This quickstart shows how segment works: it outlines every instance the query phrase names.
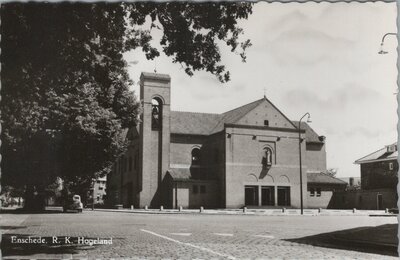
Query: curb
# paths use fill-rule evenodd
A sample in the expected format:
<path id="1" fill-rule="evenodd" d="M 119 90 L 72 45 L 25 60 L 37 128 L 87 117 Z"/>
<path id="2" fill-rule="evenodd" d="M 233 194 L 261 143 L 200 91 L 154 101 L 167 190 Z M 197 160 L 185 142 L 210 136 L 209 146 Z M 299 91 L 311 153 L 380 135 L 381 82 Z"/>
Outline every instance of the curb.
<path id="1" fill-rule="evenodd" d="M 123 213 L 140 214 L 157 214 L 170 215 L 174 214 L 177 215 L 181 214 L 204 215 L 232 215 L 255 216 L 359 216 L 382 217 L 389 217 L 398 216 L 395 214 L 369 214 L 368 212 L 364 212 L 351 213 L 346 211 L 340 212 L 334 211 L 336 212 L 306 212 L 302 215 L 298 212 L 292 211 L 278 212 L 278 210 L 274 210 L 256 211 L 248 210 L 245 212 L 241 211 L 243 210 L 229 211 L 203 210 L 204 211 L 196 210 L 189 210 L 175 211 L 165 210 L 149 209 L 151 210 L 137 209 L 132 210 L 126 209 L 123 210 L 119 209 L 93 209 L 95 210 L 88 209 L 84 209 L 84 211 L 90 211 L 113 212 Z"/>

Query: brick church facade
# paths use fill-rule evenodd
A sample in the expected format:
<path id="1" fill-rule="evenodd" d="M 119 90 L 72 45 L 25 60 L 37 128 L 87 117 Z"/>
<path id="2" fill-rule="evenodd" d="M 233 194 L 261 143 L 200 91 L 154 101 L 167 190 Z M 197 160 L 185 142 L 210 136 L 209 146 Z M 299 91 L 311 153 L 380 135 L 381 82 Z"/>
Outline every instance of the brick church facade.
<path id="1" fill-rule="evenodd" d="M 299 140 L 298 122 L 291 121 L 265 97 L 221 114 L 198 113 L 174 111 L 170 110 L 171 92 L 171 78 L 166 74 L 142 73 L 140 81 L 140 96 L 143 106 L 141 122 L 137 127 L 128 130 L 124 133 L 130 142 L 127 152 L 115 163 L 113 171 L 107 177 L 107 199 L 109 204 L 140 207 L 155 207 L 176 208 L 180 206 L 187 208 L 239 208 L 244 206 L 265 207 L 300 207 Z M 304 206 L 307 207 L 307 173 L 326 171 L 325 138 L 316 134 L 307 123 L 302 123 L 300 131 L 301 137 Z"/>

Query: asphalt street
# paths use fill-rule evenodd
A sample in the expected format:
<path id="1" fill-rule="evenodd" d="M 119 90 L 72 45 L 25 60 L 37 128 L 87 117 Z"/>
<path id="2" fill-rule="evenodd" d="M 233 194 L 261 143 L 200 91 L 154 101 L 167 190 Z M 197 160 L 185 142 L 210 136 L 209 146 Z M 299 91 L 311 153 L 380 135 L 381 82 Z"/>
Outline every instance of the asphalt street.
<path id="1" fill-rule="evenodd" d="M 85 211 L 81 214 L 73 213 L 29 214 L 2 214 L 0 220 L 2 232 L 2 255 L 5 259 L 9 258 L 64 259 L 72 258 L 95 259 L 126 258 L 135 259 L 158 259 L 162 258 L 177 259 L 251 259 L 259 258 L 274 259 L 396 259 L 392 256 L 372 253 L 370 249 L 342 249 L 313 242 L 307 243 L 307 238 L 336 231 L 369 226 L 377 226 L 397 223 L 396 217 L 342 216 L 257 216 L 235 215 L 208 215 L 192 214 L 180 215 L 134 214 L 114 212 Z M 28 238 L 40 238 L 41 243 L 28 242 Z"/>

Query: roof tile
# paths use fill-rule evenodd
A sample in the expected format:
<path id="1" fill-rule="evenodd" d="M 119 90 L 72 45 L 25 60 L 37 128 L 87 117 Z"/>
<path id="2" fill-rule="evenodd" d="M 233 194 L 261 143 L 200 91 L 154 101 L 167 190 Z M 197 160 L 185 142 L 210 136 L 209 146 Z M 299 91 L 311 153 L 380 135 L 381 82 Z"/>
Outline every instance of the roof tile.
<path id="1" fill-rule="evenodd" d="M 307 175 L 307 183 L 311 183 L 316 184 L 316 183 L 321 184 L 330 184 L 344 185 L 348 184 L 344 181 L 326 174 L 327 173 L 319 172 L 308 172 Z"/>

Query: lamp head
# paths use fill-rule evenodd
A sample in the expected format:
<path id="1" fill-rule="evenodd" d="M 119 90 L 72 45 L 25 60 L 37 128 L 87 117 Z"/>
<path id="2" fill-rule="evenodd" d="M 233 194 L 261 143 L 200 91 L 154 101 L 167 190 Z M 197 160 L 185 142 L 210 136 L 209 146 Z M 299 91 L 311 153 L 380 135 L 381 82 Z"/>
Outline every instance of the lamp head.
<path id="1" fill-rule="evenodd" d="M 380 52 L 379 50 L 378 54 L 383 54 L 381 55 L 386 54 L 389 53 L 383 49 L 383 43 L 382 41 L 380 48 Z"/>
<path id="2" fill-rule="evenodd" d="M 309 114 L 307 118 L 307 123 L 311 123 L 311 121 L 312 123 L 311 118 Z"/>

